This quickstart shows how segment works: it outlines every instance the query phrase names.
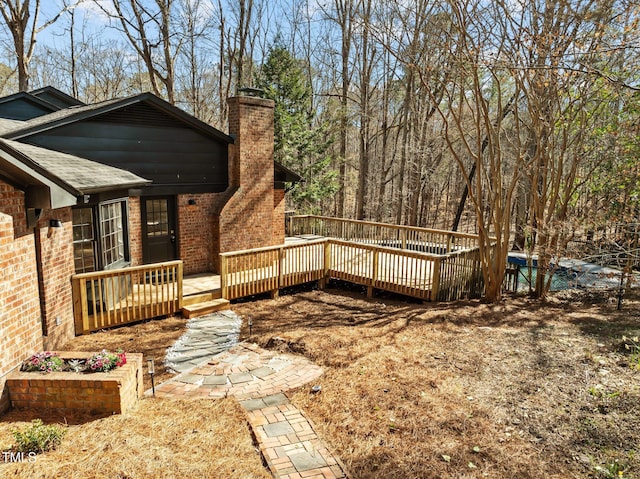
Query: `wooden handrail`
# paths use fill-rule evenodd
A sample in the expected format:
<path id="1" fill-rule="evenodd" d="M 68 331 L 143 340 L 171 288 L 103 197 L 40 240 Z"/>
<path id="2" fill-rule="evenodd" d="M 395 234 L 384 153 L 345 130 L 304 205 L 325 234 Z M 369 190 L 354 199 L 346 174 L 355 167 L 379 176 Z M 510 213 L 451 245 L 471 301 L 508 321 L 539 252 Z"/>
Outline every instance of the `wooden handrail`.
<path id="1" fill-rule="evenodd" d="M 309 218 L 327 221 L 331 221 L 381 227 L 398 230 L 422 232 L 437 234 L 445 236 L 449 235 L 455 237 L 473 239 L 478 239 L 478 234 L 456 232 L 454 231 L 404 225 L 397 225 L 386 223 L 363 220 L 355 220 L 343 218 L 338 218 L 315 215 L 296 215 L 289 218 L 293 221 L 299 218 Z"/>
<path id="2" fill-rule="evenodd" d="M 324 238 L 319 239 L 311 240 L 299 243 L 261 247 L 250 249 L 240 250 L 220 253 L 220 257 L 225 257 L 236 256 L 246 254 L 256 253 L 268 251 L 274 251 L 282 249 L 290 249 L 298 247 L 302 245 L 307 245 L 323 243 L 327 240 Z"/>
<path id="3" fill-rule="evenodd" d="M 327 241 L 332 244 L 336 244 L 346 246 L 357 246 L 358 248 L 370 251 L 376 251 L 385 252 L 391 254 L 397 254 L 401 251 L 403 256 L 414 258 L 427 259 L 433 260 L 438 258 L 442 258 L 448 256 L 445 254 L 441 255 L 433 253 L 409 250 L 402 250 L 402 249 L 384 246 L 379 246 L 370 244 L 353 242 L 351 241 L 330 238 L 322 241 Z"/>
<path id="4" fill-rule="evenodd" d="M 125 271 L 128 273 L 145 270 L 149 270 L 174 266 L 181 265 L 184 263 L 180 260 L 174 260 L 172 261 L 149 264 L 116 269 L 74 274 L 71 279 L 97 278 L 104 276 L 110 276 L 114 273 L 119 274 Z"/>

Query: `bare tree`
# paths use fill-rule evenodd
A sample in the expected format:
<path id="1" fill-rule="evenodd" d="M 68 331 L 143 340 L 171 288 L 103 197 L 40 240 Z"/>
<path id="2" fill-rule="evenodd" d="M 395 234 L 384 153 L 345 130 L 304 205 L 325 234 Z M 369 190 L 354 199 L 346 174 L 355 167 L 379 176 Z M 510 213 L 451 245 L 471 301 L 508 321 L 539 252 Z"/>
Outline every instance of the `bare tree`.
<path id="1" fill-rule="evenodd" d="M 365 204 L 367 200 L 369 185 L 369 172 L 371 157 L 371 119 L 372 115 L 371 106 L 372 72 L 375 65 L 377 53 L 375 47 L 372 43 L 371 31 L 372 11 L 372 0 L 361 0 L 360 15 L 358 32 L 359 40 L 358 44 L 359 94 L 359 139 L 358 184 L 356 194 L 356 219 L 365 219 Z"/>
<path id="2" fill-rule="evenodd" d="M 41 24 L 38 24 L 41 6 L 40 0 L 3 0 L 0 4 L 0 12 L 12 38 L 18 76 L 18 87 L 20 91 L 29 91 L 29 81 L 30 77 L 29 64 L 33 56 L 37 35 L 58 20 L 63 13 L 74 7 L 77 3 L 64 2 L 56 14 Z"/>
<path id="3" fill-rule="evenodd" d="M 114 21 L 114 27 L 124 34 L 127 40 L 137 53 L 144 64 L 152 90 L 157 95 L 166 97 L 170 103 L 175 103 L 175 61 L 182 47 L 184 39 L 184 30 L 174 30 L 176 14 L 175 10 L 178 4 L 175 0 L 155 0 L 151 1 L 137 0 L 110 0 L 108 7 L 98 0 L 94 0 L 97 6 Z"/>
<path id="4" fill-rule="evenodd" d="M 354 21 L 357 11 L 356 0 L 334 0 L 332 12 L 327 13 L 327 18 L 336 23 L 340 31 L 340 99 L 339 122 L 339 180 L 340 186 L 336 197 L 335 214 L 339 217 L 345 217 L 345 195 L 347 187 L 347 164 L 349 117 L 349 94 L 351 86 L 351 57 L 353 38 Z"/>
<path id="5" fill-rule="evenodd" d="M 578 225 L 576 220 L 571 221 L 570 214 L 579 182 L 580 167 L 586 157 L 585 146 L 597 119 L 609 105 L 602 93 L 602 78 L 587 72 L 595 65 L 606 65 L 609 71 L 612 64 L 604 59 L 601 52 L 604 45 L 603 39 L 611 21 L 624 12 L 616 11 L 616 2 L 607 0 L 583 0 L 577 1 L 554 0 L 545 2 L 545 9 L 523 8 L 517 17 L 504 10 L 510 25 L 529 29 L 530 36 L 512 46 L 518 61 L 512 65 L 520 71 L 514 78 L 523 94 L 528 114 L 519 116 L 525 138 L 524 152 L 530 163 L 525 170 L 529 225 L 531 239 L 527 245 L 530 251 L 537 253 L 536 296 L 544 298 L 551 285 L 551 274 L 557 265 Z"/>

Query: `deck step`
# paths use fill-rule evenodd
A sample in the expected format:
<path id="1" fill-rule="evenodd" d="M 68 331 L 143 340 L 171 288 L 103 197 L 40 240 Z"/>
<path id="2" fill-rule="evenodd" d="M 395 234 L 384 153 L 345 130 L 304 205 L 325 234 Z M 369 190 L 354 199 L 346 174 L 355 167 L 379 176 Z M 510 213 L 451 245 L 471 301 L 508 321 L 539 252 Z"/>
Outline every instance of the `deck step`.
<path id="1" fill-rule="evenodd" d="M 217 290 L 185 296 L 183 298 L 183 306 L 187 306 L 205 302 L 221 298 L 221 290 L 219 289 Z"/>
<path id="2" fill-rule="evenodd" d="M 182 312 L 183 317 L 187 319 L 194 317 L 203 315 L 217 311 L 229 309 L 229 301 L 225 299 L 220 298 L 189 305 L 183 305 Z"/>

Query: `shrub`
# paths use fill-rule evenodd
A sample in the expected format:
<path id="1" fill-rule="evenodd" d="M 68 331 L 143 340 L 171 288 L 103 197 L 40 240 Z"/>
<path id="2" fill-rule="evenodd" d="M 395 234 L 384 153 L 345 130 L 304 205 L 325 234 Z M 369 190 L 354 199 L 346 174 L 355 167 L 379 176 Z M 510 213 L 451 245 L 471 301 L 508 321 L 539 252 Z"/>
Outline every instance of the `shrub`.
<path id="1" fill-rule="evenodd" d="M 15 448 L 18 452 L 31 453 L 41 453 L 56 449 L 61 442 L 66 430 L 59 425 L 44 425 L 40 419 L 34 419 L 31 424 L 23 430 L 13 430 L 12 432 L 16 443 Z"/>
<path id="2" fill-rule="evenodd" d="M 55 353 L 47 351 L 46 352 L 38 353 L 33 355 L 23 363 L 22 369 L 25 371 L 36 371 L 47 372 L 60 371 L 63 369 L 64 363 L 62 359 Z"/>

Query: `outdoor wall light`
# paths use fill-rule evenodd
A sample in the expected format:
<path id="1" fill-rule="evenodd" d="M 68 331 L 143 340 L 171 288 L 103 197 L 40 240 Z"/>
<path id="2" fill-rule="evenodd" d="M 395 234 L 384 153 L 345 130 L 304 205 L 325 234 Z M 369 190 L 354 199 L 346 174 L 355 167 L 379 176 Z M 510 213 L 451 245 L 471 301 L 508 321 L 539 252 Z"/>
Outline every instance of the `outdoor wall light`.
<path id="1" fill-rule="evenodd" d="M 154 375 L 155 373 L 154 360 L 155 359 L 151 358 L 147 360 L 148 370 L 148 372 L 151 378 L 152 388 L 152 393 L 155 398 L 155 392 Z"/>
<path id="2" fill-rule="evenodd" d="M 49 223 L 49 226 L 52 228 L 61 228 L 63 225 L 62 221 L 59 219 L 51 219 Z"/>
<path id="3" fill-rule="evenodd" d="M 251 318 L 248 318 L 249 334 L 251 338 L 252 335 L 252 329 L 253 323 Z"/>
<path id="4" fill-rule="evenodd" d="M 196 200 L 192 198 L 188 200 L 188 205 L 192 205 L 190 206 L 196 205 Z"/>

